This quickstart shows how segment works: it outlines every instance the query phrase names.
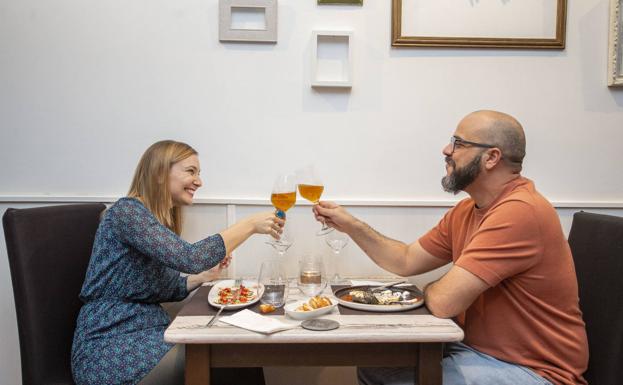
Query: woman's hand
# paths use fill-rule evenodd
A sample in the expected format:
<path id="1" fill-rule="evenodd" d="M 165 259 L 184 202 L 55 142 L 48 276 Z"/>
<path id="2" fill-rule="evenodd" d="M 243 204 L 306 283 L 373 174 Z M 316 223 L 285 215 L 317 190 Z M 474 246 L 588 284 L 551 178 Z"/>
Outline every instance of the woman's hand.
<path id="1" fill-rule="evenodd" d="M 220 233 L 226 248 L 227 253 L 230 253 L 238 247 L 241 243 L 245 241 L 254 234 L 268 234 L 278 240 L 283 231 L 283 227 L 286 221 L 276 216 L 276 212 L 271 211 L 267 211 L 248 216 Z"/>
<path id="2" fill-rule="evenodd" d="M 260 234 L 270 234 L 273 238 L 278 239 L 283 232 L 283 227 L 285 224 L 285 219 L 282 219 L 276 216 L 274 211 L 264 212 L 258 213 L 247 218 L 253 229 L 253 233 Z"/>
<path id="3" fill-rule="evenodd" d="M 227 254 L 220 263 L 214 267 L 208 270 L 202 272 L 198 274 L 189 275 L 187 281 L 187 290 L 191 291 L 198 287 L 204 283 L 212 281 L 220 277 L 223 270 L 227 268 L 231 262 L 232 256 Z"/>

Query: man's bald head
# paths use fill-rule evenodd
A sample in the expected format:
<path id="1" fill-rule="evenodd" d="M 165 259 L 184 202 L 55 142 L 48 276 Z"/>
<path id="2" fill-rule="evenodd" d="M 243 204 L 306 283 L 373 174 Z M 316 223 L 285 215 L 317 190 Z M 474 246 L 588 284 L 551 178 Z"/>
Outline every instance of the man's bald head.
<path id="1" fill-rule="evenodd" d="M 502 151 L 503 158 L 514 172 L 520 172 L 522 168 L 522 164 L 525 154 L 526 141 L 523 129 L 520 123 L 513 117 L 502 112 L 486 110 L 482 110 L 471 113 L 464 118 L 463 122 L 467 123 L 475 136 L 482 142 L 494 145 Z"/>

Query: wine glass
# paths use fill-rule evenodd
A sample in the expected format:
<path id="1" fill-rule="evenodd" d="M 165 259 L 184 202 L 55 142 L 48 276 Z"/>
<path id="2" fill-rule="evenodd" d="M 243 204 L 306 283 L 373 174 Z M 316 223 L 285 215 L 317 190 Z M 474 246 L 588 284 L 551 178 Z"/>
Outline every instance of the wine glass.
<path id="1" fill-rule="evenodd" d="M 298 190 L 301 196 L 314 204 L 318 204 L 324 189 L 324 185 L 314 166 L 311 165 L 297 171 L 298 181 Z M 319 236 L 324 235 L 334 230 L 332 228 L 327 226 L 323 220 L 322 227 L 316 234 Z"/>
<path id="2" fill-rule="evenodd" d="M 299 275 L 297 284 L 302 293 L 311 297 L 318 295 L 323 292 L 327 284 L 324 266 L 321 256 L 304 255 L 299 262 Z"/>
<path id="3" fill-rule="evenodd" d="M 349 241 L 349 237 L 344 232 L 334 231 L 327 234 L 325 238 L 325 241 L 332 250 L 335 255 L 333 259 L 334 273 L 331 279 L 331 284 L 340 284 L 344 283 L 344 279 L 340 276 L 338 267 L 339 261 L 339 255 L 343 248 L 347 245 Z"/>
<path id="4" fill-rule="evenodd" d="M 271 197 L 271 201 L 276 210 L 276 215 L 284 220 L 286 216 L 285 212 L 295 204 L 296 200 L 296 182 L 295 175 L 291 174 L 283 174 L 278 176 L 273 185 Z M 293 242 L 291 232 L 287 230 L 284 224 L 283 232 L 279 240 L 277 240 L 271 237 L 269 241 L 266 242 L 274 248 L 280 255 L 284 255 Z"/>
<path id="5" fill-rule="evenodd" d="M 260 302 L 264 304 L 268 304 L 277 308 L 283 306 L 287 300 L 288 290 L 288 280 L 285 272 L 285 268 L 281 262 L 277 260 L 270 260 L 262 263 L 259 274 L 258 281 L 261 289 L 263 285 L 263 292 L 261 293 Z"/>

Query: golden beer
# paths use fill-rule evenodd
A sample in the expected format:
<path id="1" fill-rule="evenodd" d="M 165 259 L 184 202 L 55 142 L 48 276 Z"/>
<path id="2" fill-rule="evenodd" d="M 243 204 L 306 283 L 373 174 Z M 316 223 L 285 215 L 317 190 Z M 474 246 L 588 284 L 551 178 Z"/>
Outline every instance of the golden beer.
<path id="1" fill-rule="evenodd" d="M 318 202 L 321 196 L 324 189 L 324 185 L 317 185 L 299 184 L 298 186 L 300 195 L 304 198 L 314 203 Z"/>
<path id="2" fill-rule="evenodd" d="M 285 193 L 273 193 L 271 196 L 271 201 L 274 207 L 282 211 L 286 211 L 294 205 L 296 201 L 296 191 Z"/>

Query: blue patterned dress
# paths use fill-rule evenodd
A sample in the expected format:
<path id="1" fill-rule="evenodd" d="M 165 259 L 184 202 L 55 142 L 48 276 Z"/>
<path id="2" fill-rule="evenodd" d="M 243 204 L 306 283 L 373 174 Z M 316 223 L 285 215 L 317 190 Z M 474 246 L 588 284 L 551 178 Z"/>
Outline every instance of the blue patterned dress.
<path id="1" fill-rule="evenodd" d="M 159 222 L 155 217 L 139 200 L 132 198 L 121 198 L 106 211 L 97 231 L 90 261 L 80 296 L 84 304 L 78 316 L 72 351 L 72 370 L 76 384 L 136 384 L 153 368 L 173 345 L 163 342 L 164 331 L 170 322 L 170 317 L 158 303 L 181 300 L 188 295 L 186 277 L 181 277 L 179 272 L 198 273 L 216 265 L 225 257 L 226 252 L 222 237 L 217 234 L 193 244 L 186 242 Z"/>

